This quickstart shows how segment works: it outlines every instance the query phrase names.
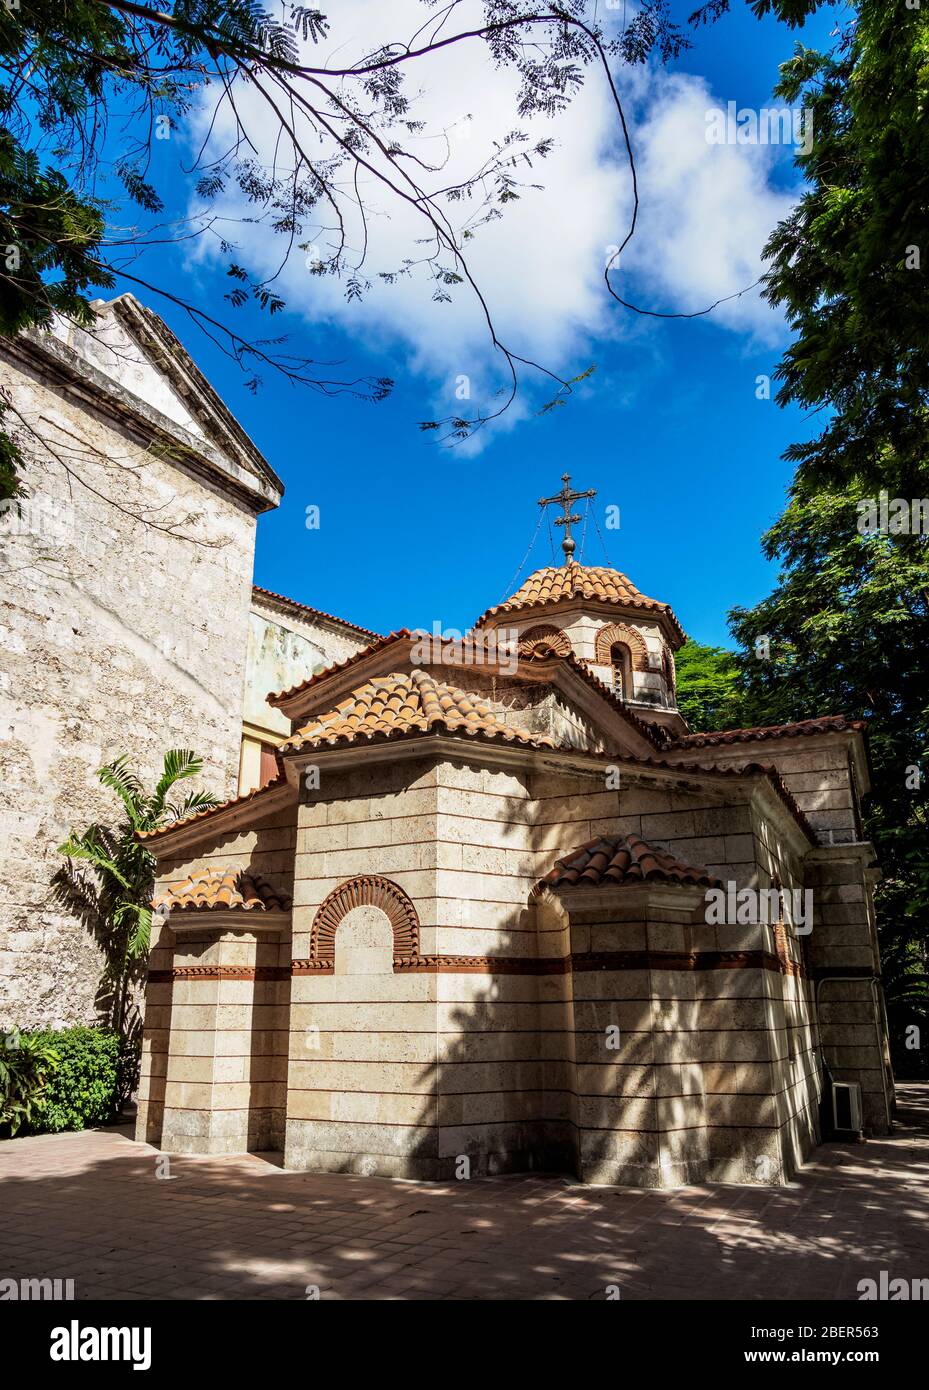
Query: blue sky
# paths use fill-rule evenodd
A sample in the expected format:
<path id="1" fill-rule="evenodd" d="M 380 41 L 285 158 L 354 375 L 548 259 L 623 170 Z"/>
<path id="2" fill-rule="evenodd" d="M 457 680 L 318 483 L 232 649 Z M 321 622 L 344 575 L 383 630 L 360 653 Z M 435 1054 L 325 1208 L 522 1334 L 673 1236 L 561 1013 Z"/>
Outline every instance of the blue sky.
<path id="1" fill-rule="evenodd" d="M 726 613 L 734 604 L 751 604 L 769 591 L 775 572 L 761 557 L 758 538 L 780 511 L 791 471 L 780 457 L 787 444 L 810 434 L 813 423 L 756 397 L 756 377 L 772 373 L 787 337 L 781 325 L 763 310 L 752 320 L 631 321 L 627 311 L 606 302 L 572 322 L 558 369 L 598 368 L 565 408 L 538 416 L 543 397 L 530 389 L 520 418 L 482 439 L 480 449 L 444 447 L 416 424 L 441 409 L 447 378 L 445 305 L 425 304 L 413 340 L 388 306 L 366 320 L 364 305 L 336 311 L 304 302 L 275 319 L 275 332 L 289 331 L 293 350 L 343 364 L 339 373 L 389 375 L 398 383 L 390 399 L 379 404 L 324 398 L 267 375 L 257 396 L 244 391 L 242 375 L 170 303 L 136 290 L 175 330 L 287 486 L 282 506 L 259 520 L 254 579 L 263 586 L 385 632 L 402 625 L 465 628 L 483 609 L 505 597 L 537 523 L 536 498 L 556 492 L 565 470 L 578 488 L 596 487 L 600 529 L 607 504 L 621 507 L 621 530 L 604 532 L 610 560 L 646 594 L 671 603 L 687 632 L 701 641 L 727 643 Z M 825 45 L 835 17 L 831 12 L 798 34 L 770 20 L 759 23 L 743 5 L 716 25 L 696 32 L 694 49 L 671 68 L 684 79 L 702 79 L 713 97 L 751 107 L 770 105 L 771 87 L 798 37 L 812 46 Z M 623 291 L 640 304 L 667 309 L 684 308 L 690 270 L 698 283 L 714 251 L 693 232 L 693 198 L 677 212 L 673 178 L 663 192 L 660 213 L 675 269 L 649 265 L 644 244 L 623 281 Z M 157 256 L 157 274 L 174 293 L 206 295 L 211 313 L 229 319 L 222 297 L 230 285 L 216 264 L 188 261 L 176 247 Z M 643 123 L 643 205 L 660 182 L 661 141 L 648 144 L 649 94 L 639 94 L 635 114 Z M 765 152 L 765 195 L 775 199 L 798 186 L 789 149 Z M 754 197 L 750 179 L 745 191 L 698 226 L 765 226 L 765 205 L 752 212 L 740 200 Z M 521 292 L 528 322 L 543 309 L 538 281 L 509 289 L 506 318 L 519 333 Z M 552 560 L 548 531 L 544 525 L 522 575 Z M 589 564 L 606 563 L 592 523 L 582 558 Z M 306 527 L 306 507 L 320 507 L 320 529 Z M 147 279 L 157 279 L 154 257 L 135 269 Z M 738 266 L 726 284 L 740 289 Z M 685 242 L 673 235 L 678 214 Z"/>

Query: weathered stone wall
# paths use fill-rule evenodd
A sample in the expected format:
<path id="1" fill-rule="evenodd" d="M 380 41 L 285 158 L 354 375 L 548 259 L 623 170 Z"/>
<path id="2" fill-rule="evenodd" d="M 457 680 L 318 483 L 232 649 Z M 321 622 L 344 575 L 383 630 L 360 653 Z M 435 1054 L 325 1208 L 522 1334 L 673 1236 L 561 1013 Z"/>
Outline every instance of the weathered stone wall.
<path id="1" fill-rule="evenodd" d="M 93 1021 L 100 960 L 86 930 L 56 899 L 51 880 L 64 861 L 55 849 L 72 827 L 81 830 L 94 819 L 116 821 L 121 803 L 96 780 L 97 768 L 124 753 L 148 786 L 157 777 L 165 750 L 192 746 L 206 761 L 201 785 L 224 797 L 235 791 L 238 768 L 244 671 L 256 510 L 194 472 L 147 450 L 143 424 L 136 430 L 64 389 L 25 365 L 3 359 L 0 374 L 18 415 L 7 417 L 27 456 L 24 479 L 30 498 L 20 519 L 8 512 L 0 526 L 4 595 L 0 634 L 0 998 L 0 1027 Z"/>

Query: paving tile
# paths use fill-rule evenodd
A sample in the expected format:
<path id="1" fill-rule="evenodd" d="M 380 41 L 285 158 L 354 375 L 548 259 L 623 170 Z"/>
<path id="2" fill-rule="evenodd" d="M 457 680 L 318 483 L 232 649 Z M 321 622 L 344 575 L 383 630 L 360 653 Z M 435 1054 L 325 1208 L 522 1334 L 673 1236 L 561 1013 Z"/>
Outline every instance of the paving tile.
<path id="1" fill-rule="evenodd" d="M 74 1278 L 76 1298 L 305 1300 L 307 1286 L 318 1286 L 324 1300 L 601 1300 L 615 1283 L 625 1300 L 734 1298 L 831 1300 L 856 1298 L 858 1281 L 887 1269 L 891 1277 L 924 1278 L 929 1264 L 929 1084 L 900 1086 L 901 1110 L 895 1135 L 860 1145 L 823 1145 L 792 1183 L 776 1190 L 712 1185 L 665 1191 L 583 1187 L 563 1177 L 524 1176 L 474 1180 L 467 1185 L 395 1184 L 385 1179 L 285 1172 L 261 1155 L 185 1158 L 174 1163 L 171 1183 L 152 1181 L 153 1150 L 117 1128 L 9 1141 L 0 1146 L 0 1273 L 9 1278 Z"/>

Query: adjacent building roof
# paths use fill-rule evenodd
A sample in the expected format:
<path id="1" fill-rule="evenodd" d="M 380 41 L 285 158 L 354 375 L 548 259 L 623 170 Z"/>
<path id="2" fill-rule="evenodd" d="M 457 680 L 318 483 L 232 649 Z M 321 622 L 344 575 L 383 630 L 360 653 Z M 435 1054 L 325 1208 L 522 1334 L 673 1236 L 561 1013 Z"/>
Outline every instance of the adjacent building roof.
<path id="1" fill-rule="evenodd" d="M 867 728 L 866 720 L 849 720 L 845 715 L 833 715 L 785 724 L 686 734 L 665 743 L 664 751 L 701 747 L 814 735 L 835 732 L 864 732 Z"/>
<path id="2" fill-rule="evenodd" d="M 44 380 L 69 393 L 78 393 L 83 404 L 91 396 L 93 406 L 151 440 L 163 460 L 206 473 L 212 482 L 245 501 L 257 514 L 278 505 L 284 490 L 283 483 L 161 318 L 127 292 L 109 301 L 92 301 L 98 319 L 93 331 L 57 317 L 49 330 L 33 328 L 0 340 L 0 356 L 41 369 Z M 140 391 L 140 382 L 158 380 L 166 383 L 186 414 L 185 424 Z M 122 333 L 138 347 L 138 360 L 119 340 Z M 109 337 L 112 327 L 119 328 L 116 342 Z M 125 358 L 126 372 L 119 370 Z"/>
<path id="3" fill-rule="evenodd" d="M 506 724 L 490 705 L 473 694 L 436 680 L 430 673 L 415 667 L 409 674 L 399 672 L 373 678 L 355 689 L 331 711 L 300 728 L 280 749 L 281 753 L 314 747 L 341 745 L 428 732 L 458 733 L 531 746 L 555 748 L 554 742 L 549 738 Z"/>
<path id="4" fill-rule="evenodd" d="M 298 616 L 305 616 L 312 620 L 319 620 L 348 630 L 372 641 L 379 641 L 381 637 L 379 633 L 352 622 L 266 589 L 257 585 L 253 585 L 253 592 L 259 599 L 292 612 Z"/>
<path id="5" fill-rule="evenodd" d="M 541 608 L 574 600 L 594 601 L 661 614 L 667 618 L 683 643 L 684 635 L 679 623 L 669 605 L 643 595 L 623 573 L 611 568 L 585 566 L 573 560 L 559 567 L 545 567 L 532 573 L 512 596 L 486 611 L 478 621 L 482 623 L 500 615 Z"/>
<path id="6" fill-rule="evenodd" d="M 577 886 L 594 887 L 605 885 L 622 886 L 647 882 L 706 887 L 722 887 L 721 882 L 706 869 L 689 865 L 666 852 L 655 848 L 640 837 L 631 834 L 600 837 L 587 842 L 557 861 L 550 872 L 539 881 L 535 891 Z"/>
<path id="7" fill-rule="evenodd" d="M 215 868 L 196 873 L 180 881 L 168 884 L 152 900 L 152 907 L 186 911 L 235 910 L 264 912 L 273 911 L 288 911 L 291 906 L 291 897 L 277 891 L 260 875 L 234 868 Z"/>

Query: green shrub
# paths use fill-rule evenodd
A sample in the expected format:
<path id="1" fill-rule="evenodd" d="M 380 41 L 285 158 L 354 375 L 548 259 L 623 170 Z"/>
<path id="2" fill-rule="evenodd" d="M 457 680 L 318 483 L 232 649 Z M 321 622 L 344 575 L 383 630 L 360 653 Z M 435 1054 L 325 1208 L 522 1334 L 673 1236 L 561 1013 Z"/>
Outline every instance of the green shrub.
<path id="1" fill-rule="evenodd" d="M 122 1042 L 116 1030 L 96 1027 L 75 1027 L 70 1029 L 18 1034 L 20 1046 L 4 1053 L 4 1057 L 33 1054 L 54 1059 L 43 1069 L 40 1086 L 36 1083 L 37 1071 L 22 1064 L 11 1078 L 8 1103 L 4 1101 L 0 1092 L 0 1114 L 11 1132 L 38 1134 L 83 1129 L 111 1121 L 118 1113 L 134 1084 L 138 1057 L 136 1045 Z M 6 1120 L 6 1106 L 12 1109 L 12 1119 Z"/>
<path id="2" fill-rule="evenodd" d="M 0 1034 L 0 1135 L 15 1135 L 24 1125 L 28 1126 L 33 1120 L 45 1096 L 51 1075 L 58 1064 L 58 1054 L 43 1036 L 19 1032 L 15 1029 L 7 1034 Z"/>

